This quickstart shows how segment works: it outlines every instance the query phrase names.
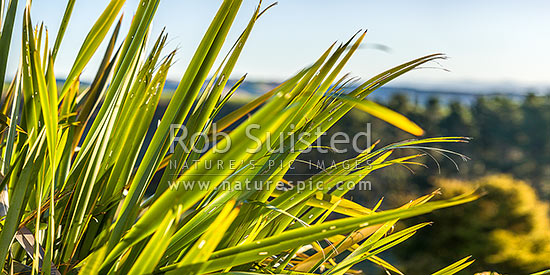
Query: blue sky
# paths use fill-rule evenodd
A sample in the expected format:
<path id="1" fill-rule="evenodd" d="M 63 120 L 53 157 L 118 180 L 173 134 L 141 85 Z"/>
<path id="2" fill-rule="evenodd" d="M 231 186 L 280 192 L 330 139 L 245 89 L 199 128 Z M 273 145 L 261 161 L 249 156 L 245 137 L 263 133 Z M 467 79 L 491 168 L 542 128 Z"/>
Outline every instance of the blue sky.
<path id="1" fill-rule="evenodd" d="M 345 69 L 354 75 L 366 78 L 382 70 L 425 54 L 440 52 L 448 54 L 450 58 L 441 64 L 452 72 L 437 70 L 417 70 L 400 79 L 399 83 L 419 85 L 435 83 L 452 85 L 458 83 L 520 83 L 524 85 L 550 85 L 550 1 L 538 0 L 509 1 L 475 0 L 449 1 L 423 0 L 409 1 L 309 0 L 279 0 L 279 4 L 259 20 L 236 68 L 234 78 L 248 72 L 250 79 L 281 80 L 314 61 L 332 42 L 346 40 L 359 29 L 368 29 L 366 43 L 382 44 L 392 49 L 389 53 L 367 47 L 360 50 Z M 179 48 L 177 60 L 169 77 L 174 80 L 179 79 L 221 1 L 217 0 L 165 0 L 161 3 L 154 22 L 153 34 L 158 34 L 164 25 L 169 35 L 169 49 Z M 56 74 L 61 77 L 66 75 L 89 29 L 107 4 L 108 0 L 77 0 L 72 18 L 56 63 Z M 34 0 L 32 14 L 34 24 L 43 20 L 51 33 L 56 33 L 65 5 L 65 1 L 53 0 Z M 227 44 L 232 44 L 251 16 L 257 1 L 245 0 Z M 124 31 L 126 31 L 138 1 L 127 0 L 124 9 Z M 18 39 L 12 46 L 9 63 L 14 72 L 20 43 Z M 100 60 L 99 53 L 84 73 L 83 79 L 90 79 Z M 20 23 L 14 35 L 20 39 Z M 264 0 L 264 5 L 272 3 Z"/>

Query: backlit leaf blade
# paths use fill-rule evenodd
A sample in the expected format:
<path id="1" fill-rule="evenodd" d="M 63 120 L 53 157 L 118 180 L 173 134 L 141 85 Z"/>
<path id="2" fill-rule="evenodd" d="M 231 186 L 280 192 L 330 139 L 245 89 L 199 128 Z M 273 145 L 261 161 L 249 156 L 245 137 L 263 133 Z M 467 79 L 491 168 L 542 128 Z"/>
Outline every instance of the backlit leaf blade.
<path id="1" fill-rule="evenodd" d="M 366 100 L 359 100 L 349 96 L 341 96 L 343 95 L 337 97 L 343 100 L 357 108 L 372 115 L 401 129 L 416 136 L 420 136 L 424 134 L 424 130 L 416 124 L 404 116 L 392 110 L 372 101 Z"/>

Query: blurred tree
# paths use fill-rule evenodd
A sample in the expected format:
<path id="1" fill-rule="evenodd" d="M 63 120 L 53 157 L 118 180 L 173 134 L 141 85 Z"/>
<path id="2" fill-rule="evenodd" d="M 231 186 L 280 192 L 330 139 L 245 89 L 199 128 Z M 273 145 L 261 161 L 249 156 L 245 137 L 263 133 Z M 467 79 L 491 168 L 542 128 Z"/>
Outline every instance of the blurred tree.
<path id="1" fill-rule="evenodd" d="M 420 274 L 422 270 L 429 270 L 441 265 L 446 261 L 456 260 L 456 255 L 471 255 L 477 260 L 467 271 L 471 273 L 491 270 L 504 274 L 527 274 L 550 266 L 550 220 L 548 210 L 548 204 L 539 200 L 534 191 L 527 183 L 505 175 L 494 175 L 484 177 L 472 182 L 447 179 L 436 179 L 436 185 L 440 187 L 445 197 L 450 197 L 478 187 L 486 191 L 486 195 L 477 201 L 448 211 L 435 213 L 429 218 L 434 222 L 433 226 L 421 232 L 410 241 L 404 244 L 404 249 L 396 250 L 403 261 L 404 271 L 410 274 Z M 436 250 L 438 258 L 428 256 Z"/>
<path id="2" fill-rule="evenodd" d="M 462 136 L 469 136 L 471 137 L 479 135 L 474 128 L 473 122 L 474 120 L 472 114 L 468 108 L 460 103 L 455 101 L 450 104 L 450 112 L 444 119 L 440 120 L 439 128 L 442 129 L 436 134 L 439 135 L 446 136 L 444 135 L 453 136 L 459 135 Z"/>
<path id="3" fill-rule="evenodd" d="M 524 161 L 525 154 L 519 142 L 519 138 L 523 133 L 522 129 L 523 115 L 521 111 L 520 104 L 516 101 L 504 97 L 486 98 L 480 97 L 472 108 L 472 112 L 475 118 L 478 134 L 473 142 L 477 153 L 483 156 L 483 161 L 489 172 L 497 172 L 514 173 L 519 164 Z"/>
<path id="4" fill-rule="evenodd" d="M 419 121 L 422 121 L 422 126 L 427 133 L 427 136 L 432 136 L 441 132 L 439 126 L 440 122 L 444 117 L 444 111 L 440 101 L 437 97 L 431 97 L 426 104 L 425 111 L 418 115 Z"/>
<path id="5" fill-rule="evenodd" d="M 530 93 L 525 99 L 521 107 L 523 114 L 523 120 L 522 125 L 523 129 L 521 138 L 519 141 L 527 154 L 532 161 L 521 163 L 517 169 L 519 176 L 532 178 L 538 190 L 542 190 L 543 194 L 550 194 L 550 144 L 549 140 L 550 134 L 550 102 L 547 97 L 540 97 Z"/>

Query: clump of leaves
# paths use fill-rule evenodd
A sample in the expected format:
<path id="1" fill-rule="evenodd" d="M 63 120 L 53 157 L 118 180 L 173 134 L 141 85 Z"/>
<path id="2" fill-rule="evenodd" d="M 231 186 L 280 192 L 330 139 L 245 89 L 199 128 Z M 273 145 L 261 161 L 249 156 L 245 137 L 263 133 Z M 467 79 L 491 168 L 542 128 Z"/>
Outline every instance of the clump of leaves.
<path id="1" fill-rule="evenodd" d="M 421 135 L 422 129 L 401 115 L 364 99 L 374 90 L 401 75 L 427 62 L 444 58 L 440 53 L 419 58 L 382 72 L 343 94 L 349 78 L 337 78 L 366 35 L 362 32 L 343 44 L 332 46 L 314 63 L 277 87 L 216 122 L 213 128 L 214 118 L 243 80 L 244 76 L 231 88 L 225 86 L 256 22 L 264 10 L 258 5 L 247 26 L 217 69 L 212 69 L 243 0 L 224 0 L 200 43 L 168 105 L 151 141 L 146 144 L 144 140 L 160 98 L 175 52 L 163 55 L 167 36 L 162 32 L 148 48 L 150 26 L 160 0 L 141 0 L 126 35 L 118 42 L 121 20 L 113 27 L 124 1 L 112 0 L 90 30 L 63 85 L 56 86 L 55 61 L 75 4 L 75 0 L 69 0 L 53 47 L 43 26 L 35 26 L 30 15 L 31 1 L 27 2 L 22 19 L 22 44 L 19 69 L 10 85 L 2 94 L 2 190 L 4 215 L 0 237 L 0 265 L 5 272 L 109 274 L 200 273 L 251 271 L 259 273 L 313 273 L 342 274 L 350 272 L 355 263 L 367 260 L 391 272 L 402 273 L 377 255 L 406 240 L 429 223 L 421 223 L 393 233 L 393 225 L 399 220 L 471 201 L 478 197 L 474 192 L 430 203 L 434 193 L 424 196 L 393 210 L 378 211 L 378 205 L 370 209 L 342 197 L 354 186 L 335 188 L 342 181 L 356 183 L 374 170 L 396 164 L 411 165 L 420 154 L 391 159 L 392 152 L 401 148 L 424 148 L 434 143 L 467 142 L 463 137 L 432 138 L 402 142 L 379 148 L 372 147 L 354 157 L 357 167 L 337 163 L 310 178 L 304 192 L 293 189 L 283 192 L 276 190 L 276 184 L 250 190 L 219 188 L 226 181 L 231 187 L 239 182 L 282 183 L 290 164 L 324 132 L 352 108 L 357 107 L 414 134 Z M 1 2 L 6 8 L 0 40 L 1 78 L 5 76 L 6 65 L 18 1 Z M 112 33 L 95 78 L 89 87 L 80 89 L 79 77 L 112 27 Z M 230 127 L 235 129 L 226 132 L 230 139 L 202 140 L 191 134 L 181 137 L 175 150 L 169 150 L 174 140 L 174 125 L 184 124 L 188 132 L 213 135 Z M 203 148 L 212 143 L 224 149 L 229 140 L 236 141 L 224 153 L 212 149 L 200 154 L 183 148 Z M 472 262 L 466 258 L 434 274 L 454 274 Z M 262 149 L 251 153 L 257 142 L 246 138 L 247 128 L 259 124 L 256 134 Z M 145 198 L 146 190 L 156 176 L 161 177 L 153 194 Z M 208 182 L 207 187 L 197 185 L 179 189 L 173 183 Z M 234 162 L 236 166 L 208 167 L 209 161 Z M 326 221 L 331 212 L 343 214 L 344 218 Z M 351 251 L 342 261 L 336 262 L 334 257 L 347 250 Z M 283 152 L 270 152 L 276 143 L 285 145 Z M 280 133 L 291 133 L 301 138 L 296 140 Z M 235 122 L 247 115 L 251 116 L 240 124 Z M 271 160 L 284 165 L 272 166 Z"/>
<path id="2" fill-rule="evenodd" d="M 472 253 L 478 261 L 467 269 L 470 273 L 485 270 L 491 270 L 504 274 L 528 274 L 548 267 L 550 255 L 550 220 L 548 203 L 540 200 L 535 191 L 527 182 L 515 179 L 507 175 L 492 175 L 469 181 L 464 181 L 448 179 L 437 179 L 436 184 L 444 193 L 443 198 L 449 198 L 455 195 L 463 193 L 478 187 L 484 190 L 488 194 L 481 199 L 473 203 L 460 208 L 449 209 L 444 213 L 435 213 L 429 216 L 435 224 L 431 230 L 430 234 L 437 235 L 437 238 L 426 238 L 423 231 L 419 237 L 406 244 L 404 248 L 399 251 L 410 265 L 410 272 L 421 271 L 426 267 L 452 259 L 453 253 L 444 251 L 444 247 L 454 247 L 453 251 Z M 438 259 L 427 262 L 423 260 L 430 252 L 435 250 L 441 251 Z M 417 250 L 426 252 L 411 253 Z"/>

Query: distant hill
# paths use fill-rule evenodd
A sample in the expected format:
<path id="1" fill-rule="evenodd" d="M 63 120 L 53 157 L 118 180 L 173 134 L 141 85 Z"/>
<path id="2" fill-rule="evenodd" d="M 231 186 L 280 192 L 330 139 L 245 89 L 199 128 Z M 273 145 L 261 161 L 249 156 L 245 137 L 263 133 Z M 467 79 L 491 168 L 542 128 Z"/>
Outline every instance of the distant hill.
<path id="1" fill-rule="evenodd" d="M 519 100 L 524 98 L 529 92 L 529 90 L 519 86 L 506 88 L 495 86 L 485 86 L 485 90 L 481 85 L 478 91 L 470 87 L 466 88 L 467 84 L 461 86 L 457 86 L 456 91 L 452 88 L 433 88 L 427 87 L 423 88 L 403 86 L 383 86 L 369 96 L 372 99 L 384 102 L 388 100 L 395 94 L 405 94 L 409 96 L 410 100 L 420 104 L 424 104 L 432 97 L 438 97 L 442 103 L 446 103 L 456 101 L 463 103 L 470 103 L 480 96 L 503 96 Z M 235 96 L 240 97 L 256 97 L 276 87 L 281 83 L 270 81 L 261 81 L 247 80 L 242 83 L 237 91 Z M 168 92 L 177 89 L 178 81 L 167 81 L 165 87 Z M 228 89 L 234 84 L 236 80 L 229 80 L 228 85 Z M 357 86 L 351 86 L 349 89 L 350 90 Z M 541 89 L 535 90 L 540 94 Z"/>
<path id="2" fill-rule="evenodd" d="M 418 104 L 424 104 L 432 97 L 438 97 L 442 103 L 446 103 L 455 101 L 468 104 L 472 102 L 479 96 L 503 96 L 520 100 L 524 98 L 528 93 L 533 92 L 541 94 L 544 89 L 540 88 L 533 90 L 526 89 L 525 87 L 510 85 L 492 85 L 492 86 L 466 82 L 461 84 L 454 83 L 448 87 L 439 88 L 427 87 L 417 87 L 422 85 L 400 86 L 385 86 L 380 88 L 368 97 L 377 101 L 386 102 L 395 94 L 406 94 L 414 102 Z M 276 87 L 280 83 L 272 81 L 263 81 L 247 80 L 240 85 L 234 97 L 244 98 L 251 97 L 256 97 Z M 171 93 L 176 89 L 179 83 L 178 81 L 168 80 L 165 84 L 165 93 Z M 236 80 L 229 80 L 227 89 L 235 84 Z M 56 79 L 59 84 L 63 83 L 65 79 Z M 81 85 L 85 87 L 90 84 L 82 81 Z M 351 86 L 349 90 L 357 87 Z"/>

